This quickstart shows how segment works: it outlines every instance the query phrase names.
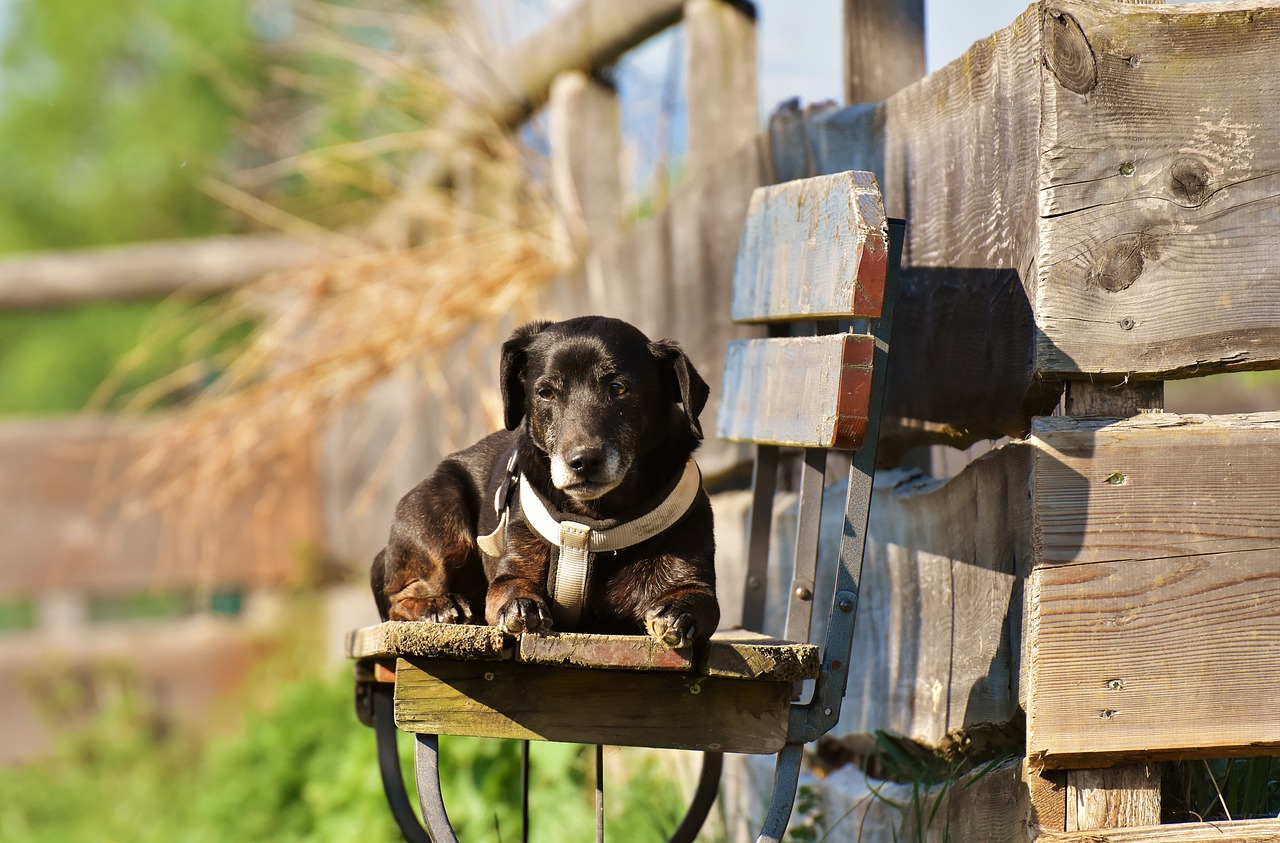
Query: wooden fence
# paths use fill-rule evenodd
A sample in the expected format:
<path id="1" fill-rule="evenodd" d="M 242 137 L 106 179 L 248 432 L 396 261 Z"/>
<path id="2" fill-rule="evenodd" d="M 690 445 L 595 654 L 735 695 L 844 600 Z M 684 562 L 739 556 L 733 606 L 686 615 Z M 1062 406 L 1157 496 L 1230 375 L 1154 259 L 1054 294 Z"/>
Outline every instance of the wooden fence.
<path id="1" fill-rule="evenodd" d="M 590 246 L 582 271 L 547 290 L 543 309 L 550 317 L 605 311 L 682 342 L 713 385 L 725 344 L 740 331 L 727 321 L 731 269 L 749 196 L 761 184 L 850 169 L 875 171 L 891 214 L 909 220 L 883 452 L 899 456 L 915 445 L 1014 437 L 945 481 L 902 469 L 883 472 L 877 483 L 851 681 L 835 742 L 857 757 L 883 731 L 934 749 L 1010 747 L 1020 756 L 969 787 L 942 789 L 942 821 L 918 832 L 926 839 L 984 840 L 1266 840 L 1280 834 L 1278 821 L 1159 827 L 1159 759 L 1280 754 L 1280 515 L 1280 413 L 1189 417 L 1163 413 L 1163 381 L 1234 370 L 1280 368 L 1280 89 L 1271 70 L 1280 60 L 1280 6 L 1263 1 L 1167 6 L 1095 0 L 1041 0 L 956 62 L 913 84 L 911 61 L 888 82 L 849 59 L 851 101 L 871 90 L 874 104 L 780 109 L 758 133 L 753 22 L 741 3 L 691 0 L 680 7 L 689 43 L 690 176 L 658 215 L 632 223 L 624 219 L 617 157 L 619 124 L 615 93 L 581 67 L 541 75 L 550 119 L 551 184 L 568 229 Z M 449 438 L 429 419 L 410 431 L 406 452 L 358 516 L 347 506 L 377 469 L 389 433 L 426 410 L 391 383 L 329 432 L 318 471 L 331 548 L 361 565 L 381 544 L 394 501 L 446 451 L 494 423 L 478 397 L 465 393 Z M 868 823 L 885 801 L 843 794 L 829 776 L 826 817 L 889 835 L 913 833 L 910 818 Z M 716 497 L 724 582 L 740 580 L 735 492 Z M 728 485 L 741 455 L 728 445 L 707 443 L 706 473 Z M 849 21 L 916 8 L 847 0 Z"/>

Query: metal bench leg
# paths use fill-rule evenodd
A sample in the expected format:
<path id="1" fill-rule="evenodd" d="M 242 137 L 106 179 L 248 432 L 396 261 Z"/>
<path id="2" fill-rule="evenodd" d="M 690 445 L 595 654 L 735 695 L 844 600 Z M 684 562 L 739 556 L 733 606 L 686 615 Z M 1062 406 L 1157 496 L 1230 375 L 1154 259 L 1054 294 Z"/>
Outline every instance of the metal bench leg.
<path id="1" fill-rule="evenodd" d="M 396 743 L 397 730 L 394 721 L 394 686 L 389 683 L 370 684 L 373 726 L 375 733 L 379 769 L 385 795 L 392 814 L 407 843 L 432 843 L 432 839 L 419 822 L 412 809 L 401 773 Z"/>
<path id="2" fill-rule="evenodd" d="M 439 768 L 439 740 L 437 735 L 416 734 L 415 760 L 417 791 L 424 821 L 430 836 L 432 843 L 459 843 L 450 824 L 443 801 L 440 785 Z"/>
<path id="3" fill-rule="evenodd" d="M 528 843 L 530 830 L 530 804 L 529 797 L 530 775 L 530 740 L 523 740 L 521 750 L 521 843 Z"/>
<path id="4" fill-rule="evenodd" d="M 670 838 L 669 843 L 693 843 L 704 823 L 717 797 L 723 768 L 723 754 L 716 752 L 704 752 L 699 779 L 694 794 L 684 818 Z"/>
<path id="5" fill-rule="evenodd" d="M 799 743 L 789 743 L 778 753 L 775 771 L 774 789 L 768 813 L 761 833 L 757 839 L 757 843 L 778 843 L 785 833 L 791 814 L 796 795 L 804 745 Z"/>

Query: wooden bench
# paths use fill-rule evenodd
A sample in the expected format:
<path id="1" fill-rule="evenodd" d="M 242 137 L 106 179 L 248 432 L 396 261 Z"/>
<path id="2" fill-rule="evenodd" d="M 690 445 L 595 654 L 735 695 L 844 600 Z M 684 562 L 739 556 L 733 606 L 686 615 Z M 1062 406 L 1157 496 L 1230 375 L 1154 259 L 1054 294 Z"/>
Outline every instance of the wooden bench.
<path id="1" fill-rule="evenodd" d="M 903 224 L 886 220 L 878 186 L 870 173 L 850 172 L 758 189 L 752 199 L 734 272 L 733 319 L 767 326 L 768 338 L 732 342 L 727 351 L 718 428 L 721 437 L 756 444 L 741 629 L 724 630 L 696 651 L 669 651 L 648 637 L 544 632 L 510 637 L 491 627 L 392 622 L 350 633 L 348 651 L 356 661 L 357 708 L 364 723 L 375 727 L 387 799 L 408 841 L 455 841 L 439 792 L 438 735 L 460 735 L 703 751 L 703 770 L 688 811 L 671 840 L 692 841 L 715 800 L 724 753 L 777 754 L 775 786 L 760 841 L 780 840 L 790 818 L 804 745 L 828 731 L 838 718 L 848 672 Z M 796 554 L 782 639 L 762 634 L 769 575 L 768 548 L 775 490 L 782 449 L 802 449 L 803 461 Z M 815 594 L 817 547 L 828 450 L 854 451 L 833 594 Z M 428 836 L 412 814 L 395 755 L 395 727 L 417 735 L 417 785 Z M 822 647 L 808 642 L 814 604 L 823 596 L 830 601 L 830 619 Z M 720 582 L 721 601 L 732 583 Z"/>

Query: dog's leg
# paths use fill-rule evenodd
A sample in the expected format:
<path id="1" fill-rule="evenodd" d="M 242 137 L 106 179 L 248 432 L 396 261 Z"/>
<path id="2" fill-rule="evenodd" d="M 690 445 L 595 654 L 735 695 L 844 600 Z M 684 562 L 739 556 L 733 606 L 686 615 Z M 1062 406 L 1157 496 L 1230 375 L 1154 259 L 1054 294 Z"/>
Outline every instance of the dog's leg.
<path id="1" fill-rule="evenodd" d="M 550 629 L 553 624 L 547 597 L 547 583 L 550 565 L 550 549 L 522 523 L 512 522 L 508 529 L 506 553 L 496 563 L 486 599 L 486 619 L 489 624 L 511 634 Z"/>
<path id="2" fill-rule="evenodd" d="M 486 583 L 474 533 L 472 507 L 465 492 L 465 475 L 460 467 L 447 462 L 399 502 L 387 547 L 377 557 L 372 578 L 380 610 L 385 606 L 384 617 L 393 620 L 424 620 L 445 623 L 471 623 L 479 619 L 474 608 L 483 598 Z"/>

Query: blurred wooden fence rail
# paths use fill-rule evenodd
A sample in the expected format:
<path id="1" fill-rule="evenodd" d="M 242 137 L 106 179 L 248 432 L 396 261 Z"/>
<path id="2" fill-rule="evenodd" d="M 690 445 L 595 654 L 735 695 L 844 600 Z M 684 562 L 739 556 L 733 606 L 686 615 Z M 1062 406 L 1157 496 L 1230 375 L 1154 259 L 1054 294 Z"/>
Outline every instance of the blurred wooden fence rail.
<path id="1" fill-rule="evenodd" d="M 886 82 L 849 59 L 847 84 L 881 101 L 848 107 L 782 107 L 759 132 L 753 18 L 743 3 L 691 0 L 678 8 L 687 32 L 690 175 L 653 218 L 625 220 L 618 155 L 621 123 L 615 93 L 583 64 L 549 75 L 546 91 L 552 146 L 549 180 L 567 230 L 587 253 L 582 270 L 545 293 L 548 316 L 605 311 L 684 343 L 713 385 L 726 341 L 740 334 L 728 321 L 730 278 L 750 192 L 763 184 L 854 168 L 877 173 L 890 215 L 909 220 L 883 453 L 901 454 L 914 444 L 1015 437 L 947 480 L 885 470 L 877 483 L 850 689 L 836 740 L 855 754 L 866 752 L 879 730 L 937 749 L 1005 747 L 1022 756 L 970 788 L 940 791 L 953 839 L 1013 842 L 1033 832 L 1053 841 L 1209 839 L 1207 826 L 1159 827 L 1159 759 L 1280 754 L 1280 516 L 1280 414 L 1186 417 L 1163 413 L 1163 380 L 1280 366 L 1280 83 L 1280 7 L 1275 0 L 1170 6 L 1091 0 L 1042 0 L 952 64 L 917 82 L 912 61 Z M 494 424 L 479 395 L 492 392 L 497 372 L 456 384 L 459 417 L 446 425 L 430 403 L 391 381 L 327 432 L 318 470 L 330 548 L 361 565 L 382 544 L 393 502 L 444 454 Z M 739 579 L 738 492 L 716 496 L 724 580 Z M 847 21 L 879 16 L 884 31 L 901 32 L 920 4 L 846 1 Z M 730 487 L 740 455 L 726 444 L 708 443 L 704 464 L 717 482 Z M 1219 824 L 1218 841 L 1254 841 L 1280 835 L 1278 821 Z M 359 517 L 349 504 L 380 469 L 382 476 Z M 405 431 L 403 458 L 381 466 L 390 438 Z M 852 800 L 851 831 L 879 799 Z M 833 551 L 840 524 L 833 513 L 822 530 Z M 921 836 L 943 840 L 941 824 Z"/>

